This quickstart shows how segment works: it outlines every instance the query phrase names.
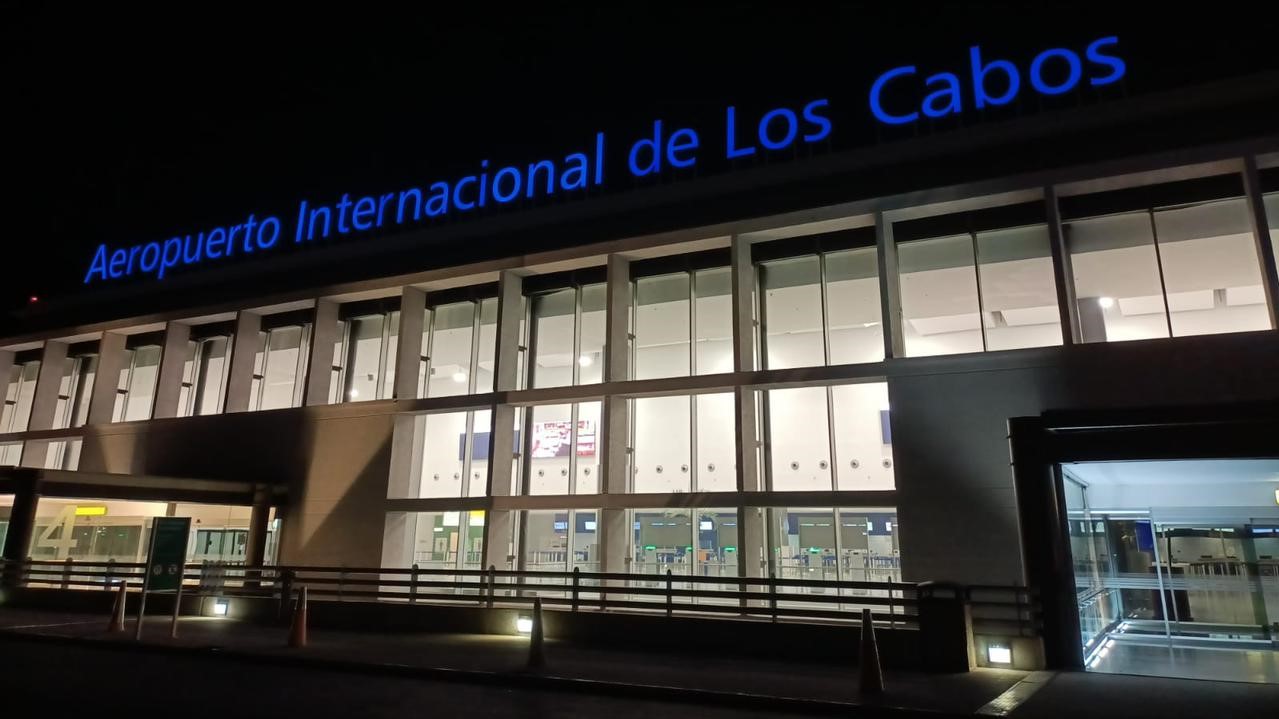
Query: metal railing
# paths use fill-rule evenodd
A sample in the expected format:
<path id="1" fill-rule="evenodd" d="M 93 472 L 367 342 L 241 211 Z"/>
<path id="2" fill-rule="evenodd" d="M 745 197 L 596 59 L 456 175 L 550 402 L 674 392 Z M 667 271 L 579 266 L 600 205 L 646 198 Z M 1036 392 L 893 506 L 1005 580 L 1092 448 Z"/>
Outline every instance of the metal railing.
<path id="1" fill-rule="evenodd" d="M 505 570 L 360 567 L 280 566 L 251 567 L 239 564 L 207 562 L 185 566 L 186 594 L 225 597 L 289 598 L 297 587 L 306 586 L 311 598 L 321 600 L 523 607 L 540 598 L 544 606 L 579 611 L 629 611 L 677 615 L 730 616 L 774 620 L 859 622 L 863 608 L 870 609 L 874 621 L 891 628 L 918 629 L 919 585 L 907 583 L 785 579 L 774 577 L 710 577 L 672 574 L 644 574 L 574 571 L 525 571 Z M 10 584 L 85 590 L 117 588 L 122 581 L 132 588 L 141 588 L 145 565 L 137 563 L 66 561 L 0 562 L 0 569 Z M 972 607 L 975 629 L 1032 636 L 1038 633 L 1039 619 L 1033 592 L 1021 586 L 954 587 L 954 594 Z"/>

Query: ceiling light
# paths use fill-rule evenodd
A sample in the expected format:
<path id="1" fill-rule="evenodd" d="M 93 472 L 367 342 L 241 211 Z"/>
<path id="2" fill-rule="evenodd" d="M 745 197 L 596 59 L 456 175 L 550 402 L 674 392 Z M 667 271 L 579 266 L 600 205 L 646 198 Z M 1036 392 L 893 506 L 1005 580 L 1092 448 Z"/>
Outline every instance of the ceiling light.
<path id="1" fill-rule="evenodd" d="M 587 355 L 583 355 L 579 357 L 578 362 L 580 366 L 585 367 L 590 366 L 593 362 L 593 358 Z"/>
<path id="2" fill-rule="evenodd" d="M 462 383 L 466 382 L 467 378 L 466 372 L 460 370 L 453 373 L 452 377 L 453 381 L 458 383 Z"/>
<path id="3" fill-rule="evenodd" d="M 351 389 L 349 392 L 349 397 L 353 399 L 358 397 L 359 393 L 358 389 Z"/>
<path id="4" fill-rule="evenodd" d="M 1106 296 L 1098 297 L 1098 303 L 1101 308 L 1105 309 L 1109 309 L 1114 306 L 1115 302 L 1114 298 Z"/>

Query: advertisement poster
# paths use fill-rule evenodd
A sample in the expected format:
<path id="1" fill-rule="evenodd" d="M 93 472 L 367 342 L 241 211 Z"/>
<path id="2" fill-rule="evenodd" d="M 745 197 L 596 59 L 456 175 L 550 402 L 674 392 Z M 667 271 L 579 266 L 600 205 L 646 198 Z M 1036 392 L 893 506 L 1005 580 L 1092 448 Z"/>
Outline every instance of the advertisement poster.
<path id="1" fill-rule="evenodd" d="M 568 457 L 571 450 L 571 420 L 538 422 L 533 425 L 532 449 L 532 458 L 545 458 Z M 596 447 L 596 435 L 595 422 L 591 420 L 578 420 L 578 456 L 594 456 Z"/>

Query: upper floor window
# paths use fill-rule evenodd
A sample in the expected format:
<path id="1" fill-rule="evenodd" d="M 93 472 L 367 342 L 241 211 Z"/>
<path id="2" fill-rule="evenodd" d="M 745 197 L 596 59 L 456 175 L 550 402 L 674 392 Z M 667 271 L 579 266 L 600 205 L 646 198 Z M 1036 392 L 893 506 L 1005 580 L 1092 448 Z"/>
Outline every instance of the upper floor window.
<path id="1" fill-rule="evenodd" d="M 260 333 L 260 349 L 255 356 L 254 371 L 250 392 L 249 411 L 276 409 L 302 406 L 311 326 L 306 322 L 292 322 L 289 317 L 280 318 L 266 317 L 264 321 L 264 328 Z M 269 322 L 275 326 L 266 326 Z"/>
<path id="2" fill-rule="evenodd" d="M 494 296 L 482 296 L 496 291 L 495 285 L 429 294 L 418 385 L 418 396 L 437 397 L 492 392 L 494 384 L 498 299 Z M 472 296 L 457 302 L 460 295 Z"/>
<path id="3" fill-rule="evenodd" d="M 0 416 L 0 432 L 21 432 L 27 430 L 40 367 L 39 350 L 35 350 L 29 353 L 21 353 L 16 357 L 7 379 L 3 410 Z"/>
<path id="4" fill-rule="evenodd" d="M 529 387 L 537 388 L 598 383 L 602 381 L 605 331 L 606 289 L 601 269 L 572 272 L 567 276 L 548 276 L 525 281 L 525 288 L 531 299 L 531 316 L 528 345 L 532 352 L 532 362 L 528 363 Z"/>
<path id="5" fill-rule="evenodd" d="M 162 337 L 150 335 L 135 335 L 130 337 L 125 349 L 125 358 L 118 379 L 113 421 L 130 421 L 150 419 L 154 403 L 156 385 L 162 351 Z"/>
<path id="6" fill-rule="evenodd" d="M 64 370 L 60 382 L 53 423 L 54 428 L 82 427 L 87 421 L 89 405 L 96 373 L 98 359 L 95 347 L 85 347 L 71 346 L 64 364 Z"/>
<path id="7" fill-rule="evenodd" d="M 636 262 L 632 264 L 633 296 L 631 326 L 633 330 L 632 355 L 633 379 L 642 379 L 732 372 L 731 277 L 727 252 L 712 252 Z"/>
<path id="8" fill-rule="evenodd" d="M 882 361 L 884 347 L 875 231 L 871 226 L 831 233 L 779 240 L 752 246 L 752 259 L 756 263 L 759 288 L 758 318 L 762 328 L 760 353 L 763 367 L 769 369 Z"/>
<path id="9" fill-rule="evenodd" d="M 230 327 L 193 327 L 192 338 L 188 343 L 186 359 L 184 363 L 182 383 L 179 393 L 178 417 L 217 414 L 222 412 L 225 399 L 225 391 L 232 340 Z"/>
<path id="10" fill-rule="evenodd" d="M 1024 204 L 897 222 L 893 229 L 897 247 L 904 345 L 908 357 L 1061 345 L 1062 337 L 1050 243 L 1042 202 Z"/>
<path id="11" fill-rule="evenodd" d="M 1239 177 L 1227 176 L 1063 198 L 1064 236 L 1070 260 L 1082 341 L 1097 342 L 1236 332 L 1270 328 L 1258 257 L 1243 197 Z"/>
<path id="12" fill-rule="evenodd" d="M 363 302 L 344 306 L 335 348 L 330 387 L 330 403 L 385 399 L 393 396 L 396 351 L 398 346 L 399 310 L 390 308 L 399 302 L 378 300 L 369 303 Z"/>

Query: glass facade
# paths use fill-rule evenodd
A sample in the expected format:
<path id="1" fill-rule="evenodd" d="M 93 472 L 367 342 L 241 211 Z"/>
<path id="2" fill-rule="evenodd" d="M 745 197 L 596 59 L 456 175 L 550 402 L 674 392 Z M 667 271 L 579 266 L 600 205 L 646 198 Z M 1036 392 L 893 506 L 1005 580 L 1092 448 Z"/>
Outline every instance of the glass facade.
<path id="1" fill-rule="evenodd" d="M 496 344 L 497 298 L 486 299 L 444 304 L 428 309 L 423 337 L 418 386 L 418 397 L 441 397 L 490 392 L 493 388 L 493 377 Z"/>
<path id="2" fill-rule="evenodd" d="M 531 298 L 530 346 L 533 360 L 529 365 L 530 378 L 528 386 L 538 388 L 597 383 L 602 380 L 606 288 L 604 284 L 591 284 L 537 294 Z"/>
<path id="3" fill-rule="evenodd" d="M 301 406 L 303 402 L 303 393 L 310 334 L 310 325 L 288 325 L 260 332 L 260 351 L 256 353 L 250 395 L 250 411 L 276 409 Z"/>
<path id="4" fill-rule="evenodd" d="M 159 345 L 146 344 L 125 350 L 126 360 L 119 374 L 114 415 L 114 421 L 133 421 L 150 419 L 153 407 L 162 349 Z"/>
<path id="5" fill-rule="evenodd" d="M 220 335 L 193 340 L 188 343 L 187 357 L 184 363 L 182 384 L 179 394 L 178 416 L 189 416 L 217 414 L 222 412 L 225 399 L 225 388 L 228 371 L 231 340 L 230 336 Z"/>
<path id="6" fill-rule="evenodd" d="M 391 397 L 393 392 L 396 350 L 398 346 L 399 311 L 354 317 L 341 323 L 339 338 L 335 344 L 330 403 L 384 399 Z"/>

